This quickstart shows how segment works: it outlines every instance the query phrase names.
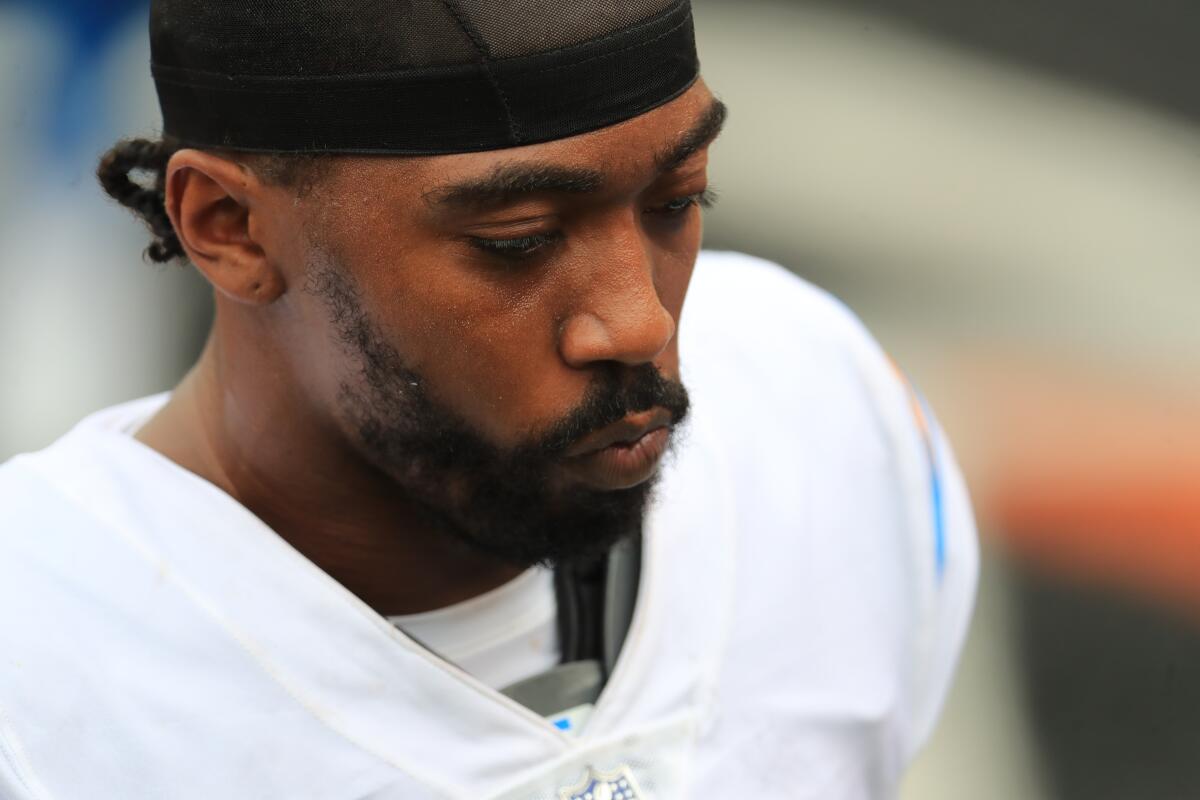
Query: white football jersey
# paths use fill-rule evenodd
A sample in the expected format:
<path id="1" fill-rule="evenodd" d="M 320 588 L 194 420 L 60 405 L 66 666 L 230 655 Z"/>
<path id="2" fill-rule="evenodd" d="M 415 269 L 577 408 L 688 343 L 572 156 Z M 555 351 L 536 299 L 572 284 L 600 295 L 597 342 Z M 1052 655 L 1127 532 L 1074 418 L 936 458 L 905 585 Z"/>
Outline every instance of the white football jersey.
<path id="1" fill-rule="evenodd" d="M 93 415 L 45 451 L 15 458 L 0 468 L 0 799 L 19 800 L 253 799 L 390 800 L 623 800 L 712 797 L 845 799 L 893 797 L 905 766 L 934 726 L 968 625 L 978 565 L 974 527 L 961 476 L 936 425 L 861 325 L 841 304 L 777 266 L 739 254 L 704 253 L 699 260 L 680 328 L 682 365 L 694 408 L 645 522 L 644 564 L 634 620 L 612 676 L 579 736 L 569 734 L 416 644 L 307 560 L 228 495 L 131 438 L 166 397 L 137 401 Z"/>

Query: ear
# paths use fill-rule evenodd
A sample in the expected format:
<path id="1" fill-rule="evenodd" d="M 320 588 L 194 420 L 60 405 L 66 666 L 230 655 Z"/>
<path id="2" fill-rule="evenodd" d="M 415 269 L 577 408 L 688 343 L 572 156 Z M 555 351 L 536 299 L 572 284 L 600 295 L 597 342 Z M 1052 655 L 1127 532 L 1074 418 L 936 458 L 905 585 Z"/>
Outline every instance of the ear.
<path id="1" fill-rule="evenodd" d="M 253 236 L 252 216 L 262 211 L 266 188 L 254 174 L 241 165 L 222 157 L 192 149 L 183 149 L 174 154 L 168 163 L 165 190 L 166 210 L 184 249 L 192 262 L 219 292 L 237 302 L 253 305 L 266 305 L 282 295 L 286 287 L 284 276 L 267 256 L 262 246 Z"/>

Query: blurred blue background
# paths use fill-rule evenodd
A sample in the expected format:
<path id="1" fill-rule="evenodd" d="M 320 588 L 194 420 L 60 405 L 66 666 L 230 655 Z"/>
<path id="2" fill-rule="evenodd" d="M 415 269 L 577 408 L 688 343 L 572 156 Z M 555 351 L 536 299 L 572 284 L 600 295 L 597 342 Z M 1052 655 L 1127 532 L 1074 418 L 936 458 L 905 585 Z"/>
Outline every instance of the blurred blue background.
<path id="1" fill-rule="evenodd" d="M 959 450 L 985 534 L 985 564 L 976 623 L 943 724 L 908 781 L 906 799 L 1200 798 L 1200 516 L 1200 198 L 1200 5 L 1179 0 L 1137 4 L 1112 0 L 829 0 L 694 0 L 706 80 L 732 107 L 730 126 L 713 154 L 712 177 L 723 198 L 708 218 L 708 245 L 770 256 L 847 300 L 931 397 Z M 92 176 L 99 154 L 121 136 L 157 134 L 158 114 L 149 71 L 145 3 L 122 0 L 0 0 L 0 458 L 45 445 L 91 409 L 171 387 L 199 351 L 211 311 L 206 285 L 187 267 L 149 265 L 140 258 L 149 236 L 131 216 L 105 199 Z"/>

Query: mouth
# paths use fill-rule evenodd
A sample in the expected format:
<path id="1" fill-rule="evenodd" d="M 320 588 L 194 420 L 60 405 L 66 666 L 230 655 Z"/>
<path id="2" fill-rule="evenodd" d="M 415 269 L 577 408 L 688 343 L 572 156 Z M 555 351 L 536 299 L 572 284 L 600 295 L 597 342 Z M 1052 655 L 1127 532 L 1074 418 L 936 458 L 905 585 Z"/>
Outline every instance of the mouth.
<path id="1" fill-rule="evenodd" d="M 604 490 L 616 490 L 632 488 L 652 477 L 669 445 L 672 419 L 670 413 L 662 408 L 632 415 L 587 436 L 568 450 L 564 464 L 567 470 L 584 483 L 594 488 Z"/>

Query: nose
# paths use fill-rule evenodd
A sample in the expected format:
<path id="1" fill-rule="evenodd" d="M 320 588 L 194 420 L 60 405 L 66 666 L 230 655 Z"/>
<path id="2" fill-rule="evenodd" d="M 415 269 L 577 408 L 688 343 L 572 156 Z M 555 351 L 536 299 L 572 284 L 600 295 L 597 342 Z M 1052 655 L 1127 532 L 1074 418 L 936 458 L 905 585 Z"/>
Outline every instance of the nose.
<path id="1" fill-rule="evenodd" d="M 641 246 L 627 249 L 619 258 L 614 254 L 602 264 L 598 264 L 575 310 L 564 322 L 560 331 L 559 348 L 563 360 L 574 369 L 598 362 L 615 362 L 631 365 L 653 362 L 666 348 L 676 333 L 675 319 L 663 305 L 655 283 L 653 262 Z"/>

